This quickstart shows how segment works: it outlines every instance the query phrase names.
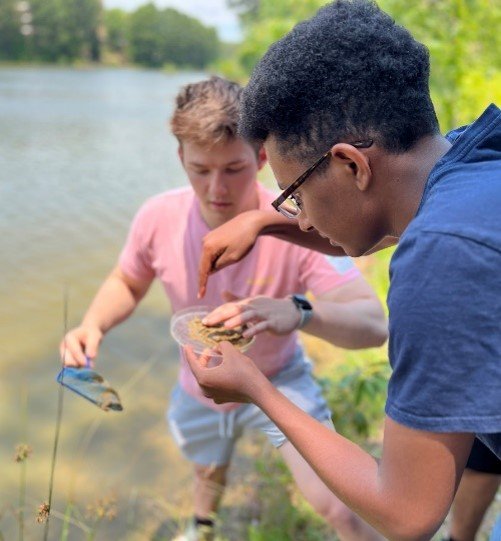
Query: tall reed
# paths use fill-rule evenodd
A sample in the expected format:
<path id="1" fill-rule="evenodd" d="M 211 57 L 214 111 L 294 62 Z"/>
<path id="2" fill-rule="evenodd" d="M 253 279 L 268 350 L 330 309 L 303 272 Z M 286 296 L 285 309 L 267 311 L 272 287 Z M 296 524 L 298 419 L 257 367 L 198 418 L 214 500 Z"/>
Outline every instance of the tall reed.
<path id="1" fill-rule="evenodd" d="M 42 504 L 39 513 L 39 517 L 44 519 L 45 524 L 43 541 L 47 541 L 48 539 L 50 520 L 53 492 L 55 467 L 56 466 L 57 454 L 63 411 L 64 399 L 64 389 L 62 383 L 58 390 L 58 400 L 55 431 L 52 454 L 50 478 L 49 484 L 48 499 L 47 503 Z M 68 326 L 68 290 L 65 286 L 63 296 L 63 336 L 66 337 Z M 63 368 L 66 351 L 66 340 L 64 340 L 63 355 L 61 359 L 61 364 Z M 64 372 L 63 373 L 61 383 L 63 382 Z"/>

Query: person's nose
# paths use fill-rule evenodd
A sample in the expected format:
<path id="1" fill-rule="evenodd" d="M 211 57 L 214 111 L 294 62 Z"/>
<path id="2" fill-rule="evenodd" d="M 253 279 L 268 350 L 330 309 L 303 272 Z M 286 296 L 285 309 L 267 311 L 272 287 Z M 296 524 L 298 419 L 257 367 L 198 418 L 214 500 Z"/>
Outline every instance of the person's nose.
<path id="1" fill-rule="evenodd" d="M 211 196 L 216 197 L 220 197 L 225 196 L 228 192 L 228 188 L 221 172 L 217 171 L 211 175 L 209 186 L 209 192 Z"/>
<path id="2" fill-rule="evenodd" d="M 313 226 L 312 226 L 307 217 L 305 212 L 303 211 L 297 216 L 298 224 L 299 228 L 304 232 L 308 232 L 314 230 Z"/>

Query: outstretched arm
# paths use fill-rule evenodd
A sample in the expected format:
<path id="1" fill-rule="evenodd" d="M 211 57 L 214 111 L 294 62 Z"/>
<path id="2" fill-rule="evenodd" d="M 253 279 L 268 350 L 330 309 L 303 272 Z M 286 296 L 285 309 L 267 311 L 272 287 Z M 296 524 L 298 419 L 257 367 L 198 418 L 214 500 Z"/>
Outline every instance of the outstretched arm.
<path id="1" fill-rule="evenodd" d="M 381 304 L 375 293 L 362 276 L 328 292 L 312 301 L 313 309 L 313 318 L 302 328 L 305 332 L 325 340 L 339 347 L 351 349 L 357 349 L 381 346 L 386 342 L 388 335 L 387 321 Z"/>
<path id="2" fill-rule="evenodd" d="M 281 239 L 328 255 L 341 256 L 347 255 L 340 246 L 333 246 L 327 239 L 323 238 L 314 230 L 305 233 L 297 226 L 297 221 L 285 217 L 276 211 L 252 210 L 240 214 L 224 224 L 208 233 L 203 240 L 202 253 L 199 265 L 199 299 L 205 295 L 206 285 L 210 274 L 239 261 L 251 250 L 259 235 L 271 235 Z M 388 238 L 383 240 L 380 244 L 368 253 L 372 253 L 386 247 L 396 244 L 397 239 Z"/>
<path id="3" fill-rule="evenodd" d="M 360 276 L 343 285 L 332 289 L 312 301 L 313 315 L 311 320 L 301 329 L 305 332 L 328 341 L 337 346 L 352 349 L 368 348 L 382 345 L 387 340 L 387 322 L 380 302 L 368 283 Z M 245 324 L 250 324 L 244 332 L 244 336 L 251 337 L 265 331 L 280 335 L 289 334 L 296 329 L 300 319 L 299 312 L 290 298 L 278 299 L 262 295 L 243 299 L 232 298 L 230 302 L 218 307 L 203 320 L 206 325 L 215 325 L 222 323 L 230 329 Z M 224 295 L 230 300 L 227 291 Z"/>
<path id="4" fill-rule="evenodd" d="M 60 353 L 66 365 L 86 366 L 86 356 L 93 359 L 97 356 L 99 345 L 105 333 L 125 319 L 130 315 L 149 289 L 152 280 L 135 280 L 128 276 L 117 266 L 103 283 L 91 304 L 79 326 L 69 331 L 61 342 L 60 347 Z"/>
<path id="5" fill-rule="evenodd" d="M 321 237 L 314 231 L 306 233 L 300 230 L 295 220 L 291 220 L 274 211 L 252 210 L 240 214 L 234 218 L 207 234 L 203 240 L 202 253 L 199 265 L 199 299 L 205 295 L 206 285 L 210 274 L 239 261 L 251 250 L 259 235 L 272 235 L 278 238 L 331 255 L 345 255 L 343 250 L 339 247 L 333 247 L 328 240 Z"/>

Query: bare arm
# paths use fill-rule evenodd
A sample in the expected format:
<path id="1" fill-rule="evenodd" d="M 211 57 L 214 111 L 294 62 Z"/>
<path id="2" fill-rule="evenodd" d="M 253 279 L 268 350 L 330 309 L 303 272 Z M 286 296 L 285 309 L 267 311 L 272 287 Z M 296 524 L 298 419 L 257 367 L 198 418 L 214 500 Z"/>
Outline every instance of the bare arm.
<path id="1" fill-rule="evenodd" d="M 331 245 L 327 239 L 320 237 L 316 231 L 304 232 L 299 228 L 296 221 L 287 218 L 275 211 L 251 210 L 240 214 L 231 220 L 207 234 L 203 240 L 202 253 L 199 265 L 199 298 L 204 296 L 209 275 L 214 272 L 239 261 L 253 248 L 258 235 L 272 235 L 283 240 L 330 255 L 341 256 L 346 255 L 341 247 Z M 387 238 L 376 247 L 368 253 L 396 244 L 397 239 Z"/>
<path id="2" fill-rule="evenodd" d="M 359 277 L 340 287 L 334 289 L 313 301 L 313 318 L 301 329 L 305 332 L 328 341 L 336 346 L 352 349 L 357 349 L 380 346 L 386 341 L 388 336 L 387 323 L 382 307 L 375 293 L 363 278 Z"/>
<path id="3" fill-rule="evenodd" d="M 263 213 L 260 220 L 263 225 L 259 235 L 271 235 L 283 240 L 327 255 L 340 256 L 345 256 L 346 254 L 341 246 L 331 244 L 329 240 L 320 236 L 316 230 L 305 232 L 299 228 L 297 220 L 288 218 L 277 212 L 263 211 L 257 211 Z M 368 255 L 397 244 L 399 239 L 395 237 L 387 237 L 364 255 Z"/>
<path id="4" fill-rule="evenodd" d="M 387 324 L 382 307 L 375 293 L 361 276 L 341 286 L 334 288 L 313 301 L 313 316 L 307 325 L 303 327 L 303 331 L 328 341 L 337 346 L 352 349 L 368 348 L 382 345 L 387 340 Z M 204 319 L 204 324 L 213 325 L 223 323 L 226 327 L 231 328 L 250 323 L 253 324 L 243 333 L 248 338 L 265 331 L 280 335 L 289 334 L 296 329 L 300 319 L 300 314 L 290 298 L 278 299 L 261 295 L 244 299 L 233 298 L 231 302 L 219 306 Z"/>
<path id="5" fill-rule="evenodd" d="M 275 211 L 257 211 L 263 213 L 260 218 L 260 222 L 262 225 L 259 235 L 270 235 L 280 239 L 327 255 L 342 256 L 346 255 L 343 249 L 339 246 L 335 246 L 331 245 L 328 239 L 322 237 L 314 230 L 307 232 L 302 231 L 299 227 L 297 220 L 288 218 Z"/>
<path id="6" fill-rule="evenodd" d="M 342 249 L 331 246 L 329 242 L 314 232 L 305 233 L 300 230 L 295 220 L 290 220 L 275 211 L 253 210 L 239 214 L 234 218 L 208 233 L 203 240 L 202 253 L 199 265 L 199 298 L 204 296 L 209 275 L 214 272 L 239 261 L 252 249 L 259 235 L 266 234 L 273 235 L 283 240 L 289 240 L 305 247 L 309 247 L 330 255 L 345 255 Z"/>
<path id="7" fill-rule="evenodd" d="M 101 286 L 85 315 L 80 325 L 68 332 L 60 345 L 60 351 L 67 365 L 86 365 L 85 355 L 92 359 L 97 355 L 100 342 L 107 331 L 127 318 L 133 311 L 150 287 L 152 280 L 138 281 L 124 274 L 117 265 Z"/>
<path id="8" fill-rule="evenodd" d="M 198 358 L 188 350 L 187 357 L 194 373 L 205 394 L 219 403 L 226 401 L 252 402 L 259 406 L 283 432 L 331 490 L 351 508 L 389 539 L 396 541 L 422 541 L 430 539 L 444 519 L 451 504 L 473 441 L 473 434 L 449 433 L 436 433 L 411 429 L 386 418 L 382 457 L 379 463 L 362 449 L 342 436 L 330 430 L 298 408 L 276 389 L 251 361 L 226 342 L 221 345 L 224 360 L 219 366 L 208 368 L 205 356 Z"/>
<path id="9" fill-rule="evenodd" d="M 363 518 L 389 539 L 400 541 L 414 540 L 418 541 L 430 539 L 442 523 L 453 500 L 473 439 L 473 434 L 442 434 L 413 430 L 386 418 L 385 424 L 383 453 L 379 464 L 367 453 L 345 438 L 329 430 L 296 407 L 270 385 L 255 391 L 254 401 L 278 426 L 334 493 Z"/>

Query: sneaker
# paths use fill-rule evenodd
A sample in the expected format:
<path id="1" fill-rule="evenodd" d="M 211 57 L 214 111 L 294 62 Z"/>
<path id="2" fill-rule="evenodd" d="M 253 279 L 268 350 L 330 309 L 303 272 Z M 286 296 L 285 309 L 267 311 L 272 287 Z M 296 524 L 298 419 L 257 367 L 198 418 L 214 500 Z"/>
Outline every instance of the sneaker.
<path id="1" fill-rule="evenodd" d="M 215 541 L 215 536 L 214 527 L 210 526 L 201 525 L 197 526 L 191 522 L 184 532 L 176 536 L 172 541 Z"/>

